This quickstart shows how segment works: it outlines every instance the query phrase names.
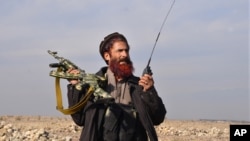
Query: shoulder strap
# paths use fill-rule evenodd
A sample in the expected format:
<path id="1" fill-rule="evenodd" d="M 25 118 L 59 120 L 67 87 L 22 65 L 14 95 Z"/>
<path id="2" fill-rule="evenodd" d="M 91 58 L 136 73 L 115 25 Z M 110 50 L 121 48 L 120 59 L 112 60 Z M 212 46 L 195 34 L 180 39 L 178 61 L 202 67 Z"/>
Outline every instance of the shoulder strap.
<path id="1" fill-rule="evenodd" d="M 67 109 L 64 109 L 63 106 L 62 98 L 62 94 L 60 86 L 60 79 L 59 77 L 55 77 L 55 82 L 56 98 L 57 104 L 56 109 L 66 115 L 69 115 L 74 113 L 78 111 L 85 106 L 87 102 L 90 97 L 94 92 L 94 87 L 92 86 L 90 86 L 86 94 L 85 95 L 78 103 L 71 107 Z"/>

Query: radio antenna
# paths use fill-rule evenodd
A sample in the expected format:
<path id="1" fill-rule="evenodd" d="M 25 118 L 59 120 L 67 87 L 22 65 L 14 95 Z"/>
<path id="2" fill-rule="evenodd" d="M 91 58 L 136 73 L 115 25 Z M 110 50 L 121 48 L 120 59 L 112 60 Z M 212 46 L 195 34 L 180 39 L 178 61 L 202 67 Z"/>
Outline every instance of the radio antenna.
<path id="1" fill-rule="evenodd" d="M 153 53 L 159 38 L 160 34 L 162 30 L 169 15 L 172 9 L 175 2 L 175 0 L 173 0 L 173 1 L 170 8 L 167 13 L 162 24 L 156 39 L 154 45 L 149 59 L 147 65 L 147 67 L 149 67 Z"/>

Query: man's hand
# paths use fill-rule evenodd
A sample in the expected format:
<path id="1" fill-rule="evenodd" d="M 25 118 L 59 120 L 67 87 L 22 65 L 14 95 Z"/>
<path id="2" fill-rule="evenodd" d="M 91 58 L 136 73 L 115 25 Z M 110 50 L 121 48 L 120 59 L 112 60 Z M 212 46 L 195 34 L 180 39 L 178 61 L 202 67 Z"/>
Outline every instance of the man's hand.
<path id="1" fill-rule="evenodd" d="M 72 74 L 78 74 L 81 72 L 79 70 L 75 69 L 70 69 L 66 72 Z M 79 81 L 80 80 L 72 79 L 67 80 L 73 85 L 77 84 Z"/>
<path id="2" fill-rule="evenodd" d="M 152 76 L 148 74 L 144 74 L 140 79 L 139 81 L 139 85 L 143 87 L 143 91 L 147 91 L 149 89 L 154 85 L 154 81 Z"/>

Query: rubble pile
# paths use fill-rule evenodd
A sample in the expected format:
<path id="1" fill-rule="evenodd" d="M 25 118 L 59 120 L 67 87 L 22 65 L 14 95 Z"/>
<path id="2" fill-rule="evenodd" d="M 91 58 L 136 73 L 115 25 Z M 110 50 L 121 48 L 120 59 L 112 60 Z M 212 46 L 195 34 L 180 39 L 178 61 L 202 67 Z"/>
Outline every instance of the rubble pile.
<path id="1" fill-rule="evenodd" d="M 39 128 L 29 127 L 25 128 L 21 127 L 16 127 L 11 124 L 12 123 L 7 123 L 4 121 L 0 121 L 0 141 L 44 141 L 71 141 L 73 140 L 73 136 L 67 135 L 63 133 L 65 133 L 73 135 L 80 131 L 81 130 L 78 126 L 74 125 L 73 124 L 67 127 L 57 128 L 58 129 L 46 128 Z"/>
<path id="2" fill-rule="evenodd" d="M 36 120 L 32 120 L 28 118 L 24 119 L 25 118 L 16 118 L 7 117 L 3 118 L 0 118 L 0 141 L 61 141 L 75 141 L 79 140 L 80 134 L 82 129 L 78 126 L 73 123 L 71 119 L 50 119 L 40 118 L 40 117 Z M 183 141 L 192 140 L 207 141 L 212 140 L 217 141 L 227 141 L 229 138 L 229 122 L 220 124 L 221 123 L 208 122 L 186 121 L 173 121 L 167 120 L 158 126 L 155 127 L 160 141 L 167 141 L 178 140 Z"/>

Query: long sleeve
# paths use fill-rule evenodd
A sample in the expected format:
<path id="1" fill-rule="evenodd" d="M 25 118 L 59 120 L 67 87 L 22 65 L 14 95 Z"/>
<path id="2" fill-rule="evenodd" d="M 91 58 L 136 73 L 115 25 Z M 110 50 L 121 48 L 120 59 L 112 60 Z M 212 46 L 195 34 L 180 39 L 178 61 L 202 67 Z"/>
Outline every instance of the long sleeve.
<path id="1" fill-rule="evenodd" d="M 130 85 L 131 83 L 132 96 L 134 95 L 138 95 L 139 99 L 134 96 L 134 100 L 137 99 L 134 103 L 138 107 L 142 107 L 138 104 L 138 100 L 142 101 L 141 105 L 142 104 L 143 105 L 151 120 L 153 125 L 158 125 L 164 121 L 165 117 L 165 116 L 167 112 L 161 98 L 159 96 L 154 86 L 145 92 L 143 91 L 141 86 L 138 85 L 139 77 L 132 77 L 129 79 Z"/>
<path id="2" fill-rule="evenodd" d="M 141 96 L 143 100 L 145 105 L 146 105 L 147 111 L 154 125 L 158 125 L 164 121 L 166 113 L 167 112 L 161 98 L 159 97 L 157 92 L 155 88 L 153 87 L 146 92 L 142 92 Z"/>
<path id="3" fill-rule="evenodd" d="M 82 97 L 83 97 L 85 93 L 84 89 L 83 89 L 80 91 L 76 89 L 74 85 L 69 84 L 67 87 L 68 89 L 68 94 L 67 92 L 68 99 L 68 103 L 69 107 L 71 107 L 79 102 Z M 84 122 L 84 118 L 83 109 L 85 108 L 82 108 L 82 109 L 75 113 L 71 115 L 72 118 L 75 123 L 80 126 L 83 126 Z"/>

